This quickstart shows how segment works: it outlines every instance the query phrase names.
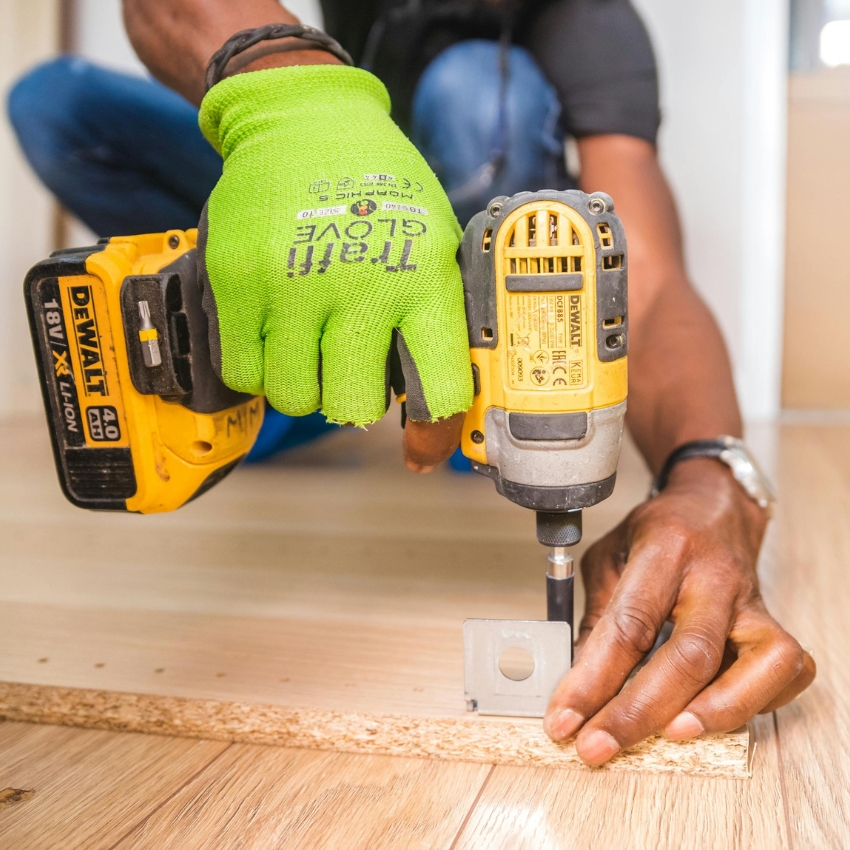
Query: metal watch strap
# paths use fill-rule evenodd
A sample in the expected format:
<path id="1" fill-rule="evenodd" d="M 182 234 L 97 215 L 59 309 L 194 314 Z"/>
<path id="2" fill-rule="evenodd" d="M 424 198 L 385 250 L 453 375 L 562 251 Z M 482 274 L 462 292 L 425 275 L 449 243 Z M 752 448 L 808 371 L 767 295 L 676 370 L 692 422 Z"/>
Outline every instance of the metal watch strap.
<path id="1" fill-rule="evenodd" d="M 289 38 L 298 38 L 314 42 L 349 66 L 355 64 L 349 53 L 334 39 L 322 31 L 308 25 L 270 24 L 261 27 L 243 30 L 231 36 L 212 57 L 207 67 L 205 79 L 205 93 L 221 80 L 227 65 L 232 58 L 262 41 Z"/>
<path id="2" fill-rule="evenodd" d="M 673 468 L 679 463 L 687 459 L 702 458 L 719 459 L 722 453 L 728 449 L 728 445 L 721 439 L 705 439 L 687 442 L 674 449 L 667 458 L 653 484 L 650 494 L 653 497 L 657 496 L 666 486 Z"/>

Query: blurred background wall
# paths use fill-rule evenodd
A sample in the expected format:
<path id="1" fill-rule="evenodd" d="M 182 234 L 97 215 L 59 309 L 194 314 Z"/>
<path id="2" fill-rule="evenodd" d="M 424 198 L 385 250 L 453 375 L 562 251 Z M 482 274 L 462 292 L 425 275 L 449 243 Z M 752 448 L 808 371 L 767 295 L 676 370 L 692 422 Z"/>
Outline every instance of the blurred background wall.
<path id="1" fill-rule="evenodd" d="M 850 240 L 850 0 L 794 0 L 792 7 L 791 60 L 788 125 L 788 233 L 786 261 L 783 392 L 783 406 L 790 409 L 850 410 L 850 354 L 844 322 L 850 311 L 850 266 L 841 252 Z"/>
<path id="2" fill-rule="evenodd" d="M 787 68 L 788 0 L 714 0 L 710 4 L 674 0 L 633 0 L 647 24 L 655 47 L 660 72 L 663 121 L 659 144 L 661 157 L 678 202 L 684 230 L 687 263 L 691 278 L 716 315 L 729 348 L 744 416 L 750 420 L 769 419 L 779 414 L 780 396 L 785 164 L 785 115 Z"/>
<path id="3" fill-rule="evenodd" d="M 46 256 L 55 244 L 56 216 L 54 206 L 48 194 L 32 175 L 19 151 L 6 119 L 0 119 L 0 415 L 36 411 L 40 403 L 22 296 L 22 282 L 27 269 L 37 260 Z M 3 96 L 14 79 L 29 66 L 55 53 L 60 43 L 60 0 L 0 0 L 0 90 Z"/>
<path id="4" fill-rule="evenodd" d="M 834 248 L 842 230 L 845 195 L 835 187 L 846 178 L 850 195 L 850 165 L 842 150 L 850 150 L 850 86 L 846 69 L 829 69 L 822 60 L 820 40 L 823 27 L 834 20 L 850 19 L 850 0 L 715 0 L 711 3 L 683 3 L 679 0 L 634 0 L 651 32 L 661 70 L 664 122 L 659 146 L 681 209 L 690 274 L 717 317 L 730 348 L 745 415 L 750 419 L 773 418 L 782 407 L 850 408 L 850 355 L 826 357 L 837 330 L 825 334 L 827 314 L 850 297 Z M 23 167 L 4 123 L 0 129 L 2 194 L 0 198 L 0 238 L 11 247 L 0 281 L 0 413 L 36 409 L 38 402 L 26 336 L 19 282 L 27 266 L 47 253 L 52 241 L 85 245 L 92 237 L 79 225 L 63 217 L 58 228 L 46 197 Z M 1 0 L 0 38 L 10 43 L 0 58 L 3 88 L 23 68 L 56 49 L 62 36 L 67 47 L 93 60 L 134 73 L 144 73 L 122 30 L 119 0 Z M 321 25 L 317 0 L 295 0 L 286 4 L 306 22 Z M 788 241 L 786 254 L 786 147 L 788 122 Z M 843 374 L 842 392 L 835 393 L 835 373 Z M 840 32 L 832 49 L 840 54 Z M 818 293 L 807 286 L 817 278 Z M 788 88 L 789 54 L 793 71 Z M 828 299 L 819 292 L 831 286 Z"/>

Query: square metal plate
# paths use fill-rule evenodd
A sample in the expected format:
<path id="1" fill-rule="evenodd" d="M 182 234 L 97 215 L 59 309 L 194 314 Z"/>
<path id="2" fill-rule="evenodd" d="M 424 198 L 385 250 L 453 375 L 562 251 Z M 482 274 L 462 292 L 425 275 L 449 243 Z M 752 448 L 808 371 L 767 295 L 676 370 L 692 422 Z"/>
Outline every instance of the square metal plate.
<path id="1" fill-rule="evenodd" d="M 572 637 L 570 624 L 562 622 L 469 619 L 463 625 L 465 695 L 469 710 L 477 709 L 479 714 L 536 717 L 543 717 L 550 698 L 557 685 L 570 669 Z M 529 662 L 525 669 L 512 670 L 506 664 L 512 654 Z M 526 678 L 519 680 L 504 675 L 503 667 L 514 676 L 530 671 Z M 509 655 L 503 655 L 507 650 L 513 650 Z"/>

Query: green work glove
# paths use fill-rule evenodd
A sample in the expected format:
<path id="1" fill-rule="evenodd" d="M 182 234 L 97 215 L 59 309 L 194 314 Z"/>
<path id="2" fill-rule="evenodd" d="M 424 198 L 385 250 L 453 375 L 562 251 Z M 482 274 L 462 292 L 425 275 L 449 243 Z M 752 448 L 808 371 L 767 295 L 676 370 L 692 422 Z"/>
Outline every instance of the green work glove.
<path id="1" fill-rule="evenodd" d="M 209 199 L 199 227 L 199 261 L 214 361 L 225 384 L 236 390 L 265 395 L 275 408 L 289 415 L 303 415 L 320 408 L 330 421 L 365 425 L 382 417 L 389 403 L 389 352 L 394 329 L 399 329 L 399 351 L 407 387 L 407 414 L 416 421 L 443 418 L 467 409 L 472 403 L 472 384 L 461 277 L 455 257 L 461 233 L 446 196 L 426 162 L 389 117 L 390 103 L 385 87 L 372 75 L 356 68 L 324 65 L 276 68 L 237 75 L 214 85 L 201 104 L 200 127 L 224 160 L 223 175 Z"/>

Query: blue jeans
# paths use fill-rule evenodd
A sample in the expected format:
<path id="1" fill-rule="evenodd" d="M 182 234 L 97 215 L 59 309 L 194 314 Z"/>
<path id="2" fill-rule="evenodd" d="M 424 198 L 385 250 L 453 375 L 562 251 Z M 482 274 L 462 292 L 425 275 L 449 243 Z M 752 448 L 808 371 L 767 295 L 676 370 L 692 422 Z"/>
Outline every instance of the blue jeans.
<path id="1" fill-rule="evenodd" d="M 202 136 L 197 123 L 197 110 L 180 96 L 157 82 L 102 69 L 80 58 L 64 56 L 33 69 L 13 86 L 8 97 L 8 115 L 25 155 L 38 175 L 63 205 L 99 235 L 133 234 L 196 227 L 203 205 L 221 174 L 221 159 Z M 412 140 L 438 174 L 462 225 L 498 195 L 563 186 L 563 135 L 558 122 L 560 109 L 556 93 L 530 55 L 516 45 L 508 50 L 508 75 L 500 75 L 500 50 L 496 42 L 474 40 L 457 43 L 440 54 L 427 68 L 418 82 L 412 106 Z M 318 412 L 297 420 L 269 409 L 251 459 L 261 459 L 332 429 Z"/>

